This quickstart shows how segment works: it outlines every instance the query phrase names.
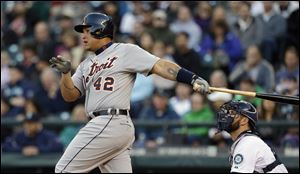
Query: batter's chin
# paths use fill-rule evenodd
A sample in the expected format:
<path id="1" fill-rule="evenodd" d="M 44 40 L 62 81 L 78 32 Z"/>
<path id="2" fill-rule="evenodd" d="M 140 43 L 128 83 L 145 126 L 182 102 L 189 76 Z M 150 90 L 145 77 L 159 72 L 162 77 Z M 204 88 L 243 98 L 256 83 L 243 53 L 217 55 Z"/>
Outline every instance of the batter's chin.
<path id="1" fill-rule="evenodd" d="M 84 48 L 85 50 L 90 51 L 91 51 L 91 48 L 89 46 L 85 45 Z"/>

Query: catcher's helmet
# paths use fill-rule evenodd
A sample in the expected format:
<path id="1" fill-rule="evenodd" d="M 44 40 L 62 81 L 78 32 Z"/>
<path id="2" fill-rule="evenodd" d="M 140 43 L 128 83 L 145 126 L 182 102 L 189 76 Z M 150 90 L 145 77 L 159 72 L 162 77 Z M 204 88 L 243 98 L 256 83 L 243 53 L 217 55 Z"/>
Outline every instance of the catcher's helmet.
<path id="1" fill-rule="evenodd" d="M 114 26 L 111 17 L 106 15 L 102 13 L 89 13 L 84 17 L 83 24 L 77 25 L 74 28 L 74 30 L 78 32 L 83 33 L 83 28 L 89 28 L 90 26 L 90 32 L 93 37 L 97 39 L 100 39 L 106 37 L 111 37 L 109 38 L 113 39 L 114 30 Z"/>
<path id="2" fill-rule="evenodd" d="M 248 118 L 249 118 L 250 122 L 249 122 L 253 130 L 254 128 L 255 130 L 255 125 L 257 121 L 257 113 L 256 109 L 252 104 L 245 101 L 239 100 L 232 100 L 228 102 L 227 102 L 220 107 L 220 109 L 217 114 L 218 118 L 218 128 L 220 131 L 224 130 L 228 132 L 231 132 L 231 126 L 234 119 L 232 112 L 232 111 L 237 113 Z"/>

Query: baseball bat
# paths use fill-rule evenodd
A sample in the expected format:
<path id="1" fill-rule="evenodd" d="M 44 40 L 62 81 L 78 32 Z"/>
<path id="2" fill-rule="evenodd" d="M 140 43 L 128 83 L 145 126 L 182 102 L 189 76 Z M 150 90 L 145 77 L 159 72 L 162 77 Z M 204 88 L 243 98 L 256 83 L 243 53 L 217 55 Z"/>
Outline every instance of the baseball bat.
<path id="1" fill-rule="evenodd" d="M 234 90 L 223 88 L 209 87 L 210 91 L 215 91 L 228 93 L 235 94 L 252 97 L 255 97 L 272 101 L 277 102 L 291 104 L 295 105 L 299 105 L 299 97 L 295 96 L 287 96 L 274 94 L 268 93 L 262 93 L 252 92 L 246 91 Z"/>

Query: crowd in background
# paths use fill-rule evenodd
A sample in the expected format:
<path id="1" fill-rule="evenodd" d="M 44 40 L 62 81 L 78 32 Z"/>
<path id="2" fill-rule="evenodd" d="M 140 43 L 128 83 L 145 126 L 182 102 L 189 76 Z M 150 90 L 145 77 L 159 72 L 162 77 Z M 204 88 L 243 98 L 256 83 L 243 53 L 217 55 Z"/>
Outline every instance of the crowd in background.
<path id="1" fill-rule="evenodd" d="M 176 1 L 136 1 L 132 2 L 126 1 L 59 2 L 3 1 L 1 5 L 1 119 L 24 121 L 24 132 L 18 133 L 19 129 L 8 129 L 2 126 L 1 142 L 3 151 L 21 151 L 26 154 L 34 154 L 38 151 L 44 152 L 61 151 L 61 146 L 66 147 L 81 127 L 69 126 L 55 132 L 48 131 L 41 124 L 40 120 L 55 117 L 62 120 L 88 121 L 84 109 L 84 97 L 73 103 L 64 102 L 59 89 L 60 74 L 49 68 L 48 60 L 53 56 L 61 55 L 72 60 L 72 72 L 74 72 L 79 64 L 91 52 L 86 52 L 81 45 L 80 35 L 73 31 L 73 26 L 82 22 L 83 17 L 90 12 L 102 12 L 113 17 L 115 25 L 115 41 L 119 42 L 136 44 L 158 57 L 172 61 L 204 78 L 214 87 L 223 87 L 248 91 L 265 92 L 289 95 L 299 96 L 299 2 L 295 1 L 234 1 L 224 2 L 212 1 L 190 2 Z M 299 108 L 291 105 L 274 103 L 270 101 L 217 92 L 204 96 L 193 92 L 190 86 L 167 80 L 155 75 L 145 77 L 138 73 L 131 99 L 131 117 L 135 120 L 179 120 L 187 122 L 201 122 L 216 123 L 216 111 L 221 104 L 232 99 L 244 99 L 255 105 L 259 113 L 259 120 L 269 121 L 276 120 L 288 121 L 299 120 Z M 199 127 L 185 128 L 174 128 L 170 129 L 171 135 L 177 135 L 174 141 L 187 145 L 197 146 L 213 144 L 223 148 L 230 143 L 230 137 L 226 133 L 215 134 L 216 128 Z M 269 127 L 263 127 L 258 130 L 266 141 L 274 145 L 284 147 L 299 147 L 299 128 L 280 130 Z M 138 128 L 136 132 L 136 146 L 155 147 L 167 144 L 171 138 L 165 135 L 163 128 L 152 129 Z M 35 132 L 40 138 L 38 146 L 50 149 L 33 149 L 31 132 Z M 52 140 L 45 146 L 45 136 Z M 58 143 L 56 150 L 51 148 L 54 143 Z M 23 150 L 18 146 L 27 146 Z"/>

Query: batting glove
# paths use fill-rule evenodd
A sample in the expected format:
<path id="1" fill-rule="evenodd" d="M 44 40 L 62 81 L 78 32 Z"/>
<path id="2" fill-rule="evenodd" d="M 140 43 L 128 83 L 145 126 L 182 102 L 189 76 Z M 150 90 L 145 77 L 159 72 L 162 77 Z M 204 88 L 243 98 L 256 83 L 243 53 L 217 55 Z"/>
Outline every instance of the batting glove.
<path id="1" fill-rule="evenodd" d="M 71 68 L 71 64 L 70 60 L 67 59 L 59 55 L 56 57 L 52 57 L 49 61 L 51 65 L 50 66 L 50 67 L 55 69 L 55 70 L 60 72 L 66 74 L 69 72 L 70 72 Z"/>
<path id="2" fill-rule="evenodd" d="M 198 77 L 194 79 L 192 83 L 193 89 L 198 92 L 199 92 L 203 95 L 211 93 L 211 91 L 210 91 L 208 82 L 200 77 Z"/>

